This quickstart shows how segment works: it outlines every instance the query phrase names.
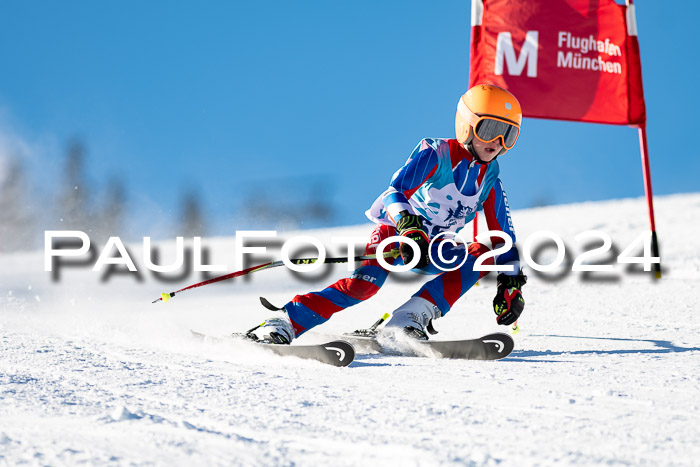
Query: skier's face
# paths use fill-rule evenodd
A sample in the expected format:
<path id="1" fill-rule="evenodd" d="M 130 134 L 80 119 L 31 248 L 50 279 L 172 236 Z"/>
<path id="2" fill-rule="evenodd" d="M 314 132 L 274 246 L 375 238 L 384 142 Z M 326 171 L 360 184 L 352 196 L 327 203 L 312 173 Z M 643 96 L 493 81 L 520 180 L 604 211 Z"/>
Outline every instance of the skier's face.
<path id="1" fill-rule="evenodd" d="M 472 138 L 472 146 L 475 152 L 477 157 L 484 162 L 491 162 L 498 155 L 502 148 L 500 141 L 500 137 L 495 140 L 487 143 L 481 141 L 477 138 Z"/>

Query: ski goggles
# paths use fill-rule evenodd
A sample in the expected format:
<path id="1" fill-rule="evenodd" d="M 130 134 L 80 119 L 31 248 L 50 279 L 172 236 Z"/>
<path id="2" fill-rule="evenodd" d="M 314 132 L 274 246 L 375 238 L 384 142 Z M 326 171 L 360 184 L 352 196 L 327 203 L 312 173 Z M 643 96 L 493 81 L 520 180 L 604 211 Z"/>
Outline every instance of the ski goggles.
<path id="1" fill-rule="evenodd" d="M 493 141 L 500 137 L 502 146 L 507 149 L 511 149 L 517 140 L 520 130 L 518 126 L 506 120 L 496 117 L 485 115 L 479 117 L 472 125 L 474 132 L 474 136 L 484 143 L 488 143 Z"/>

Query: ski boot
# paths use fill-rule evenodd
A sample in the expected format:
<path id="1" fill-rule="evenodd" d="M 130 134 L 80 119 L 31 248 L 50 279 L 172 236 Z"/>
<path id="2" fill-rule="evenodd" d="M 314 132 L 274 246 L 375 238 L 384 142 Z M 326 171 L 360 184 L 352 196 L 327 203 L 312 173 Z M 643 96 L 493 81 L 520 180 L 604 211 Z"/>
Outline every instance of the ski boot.
<path id="1" fill-rule="evenodd" d="M 279 308 L 275 307 L 261 297 L 264 306 L 274 312 L 274 315 L 264 321 L 259 325 L 249 330 L 245 333 L 245 337 L 259 343 L 274 344 L 290 344 L 295 337 L 295 331 L 288 315 L 284 308 Z"/>
<path id="2" fill-rule="evenodd" d="M 410 337 L 420 340 L 428 340 L 428 334 L 438 334 L 432 325 L 432 321 L 441 317 L 442 313 L 437 307 L 427 300 L 419 297 L 413 297 L 404 304 L 394 311 L 392 316 L 382 331 L 385 332 L 400 329 Z"/>

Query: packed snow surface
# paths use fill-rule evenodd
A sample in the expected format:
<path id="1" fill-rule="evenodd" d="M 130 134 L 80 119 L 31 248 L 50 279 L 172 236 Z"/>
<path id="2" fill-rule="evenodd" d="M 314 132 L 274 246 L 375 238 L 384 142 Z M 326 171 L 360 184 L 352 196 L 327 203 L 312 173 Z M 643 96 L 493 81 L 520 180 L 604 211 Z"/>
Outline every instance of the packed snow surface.
<path id="1" fill-rule="evenodd" d="M 542 275 L 528 269 L 529 280 L 523 291 L 527 303 L 513 354 L 501 361 L 484 362 L 361 354 L 345 369 L 314 362 L 273 356 L 248 345 L 235 342 L 199 343 L 190 337 L 190 328 L 219 336 L 253 327 L 268 315 L 258 302 L 260 294 L 279 306 L 301 292 L 317 290 L 348 274 L 345 265 L 328 266 L 302 281 L 283 267 L 183 293 L 166 304 L 150 302 L 162 293 L 202 280 L 201 272 L 164 282 L 145 269 L 141 244 L 128 245 L 139 274 L 92 272 L 91 264 L 59 270 L 58 278 L 44 271 L 44 251 L 0 255 L 0 464 L 300 465 L 660 465 L 697 465 L 700 454 L 700 308 L 700 194 L 658 197 L 655 204 L 664 278 L 616 263 L 613 273 L 571 273 L 571 263 L 582 251 L 600 246 L 603 241 L 577 240 L 575 235 L 588 230 L 604 231 L 613 239 L 613 250 L 593 259 L 613 265 L 618 254 L 649 227 L 645 200 L 633 199 L 548 207 L 512 212 L 520 245 L 537 231 L 549 230 L 563 238 L 568 254 L 563 268 Z M 373 299 L 345 311 L 298 339 L 298 344 L 319 342 L 369 324 L 410 297 L 425 280 L 406 272 L 391 279 Z M 436 323 L 437 339 L 469 338 L 507 329 L 496 325 L 491 303 L 495 290 L 494 278 L 485 278 Z M 233 264 L 234 238 L 204 238 L 211 263 Z M 329 240 L 334 236 L 367 236 L 373 226 L 302 232 L 319 238 L 335 256 L 345 253 Z M 175 257 L 175 239 L 157 244 L 164 264 Z M 278 258 L 279 248 L 257 255 L 251 263 Z M 544 264 L 555 256 L 550 247 L 537 258 Z"/>

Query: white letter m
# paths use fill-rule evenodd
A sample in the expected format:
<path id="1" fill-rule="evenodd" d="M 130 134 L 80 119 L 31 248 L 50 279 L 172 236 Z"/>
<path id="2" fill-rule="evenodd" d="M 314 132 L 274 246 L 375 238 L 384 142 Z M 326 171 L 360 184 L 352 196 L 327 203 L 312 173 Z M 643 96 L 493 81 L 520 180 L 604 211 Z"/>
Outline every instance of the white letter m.
<path id="1" fill-rule="evenodd" d="M 538 31 L 527 31 L 525 40 L 521 50 L 520 56 L 516 59 L 515 51 L 513 47 L 511 33 L 509 32 L 502 32 L 498 34 L 496 50 L 495 71 L 495 75 L 502 75 L 504 70 L 504 58 L 507 65 L 509 74 L 515 76 L 520 76 L 527 62 L 527 77 L 537 77 L 538 36 Z"/>

